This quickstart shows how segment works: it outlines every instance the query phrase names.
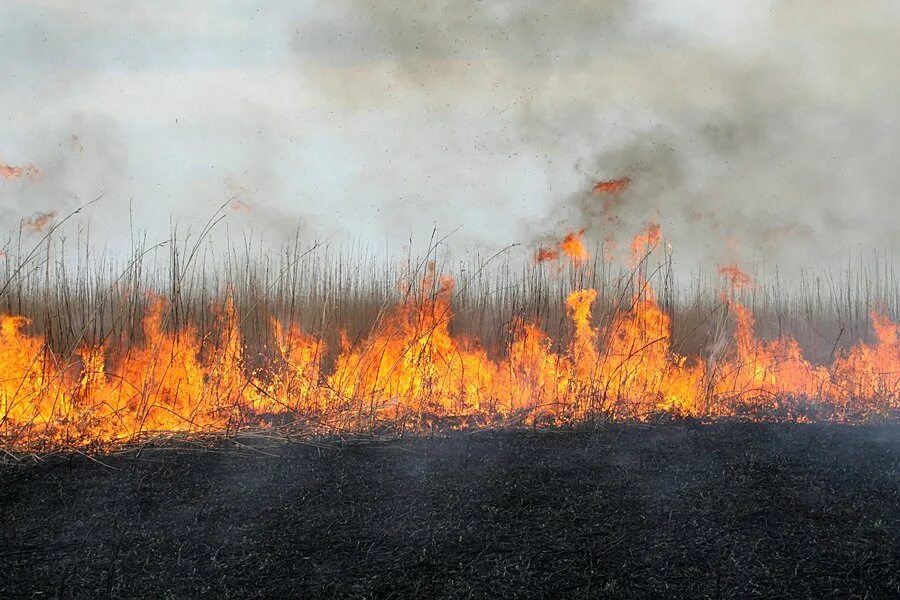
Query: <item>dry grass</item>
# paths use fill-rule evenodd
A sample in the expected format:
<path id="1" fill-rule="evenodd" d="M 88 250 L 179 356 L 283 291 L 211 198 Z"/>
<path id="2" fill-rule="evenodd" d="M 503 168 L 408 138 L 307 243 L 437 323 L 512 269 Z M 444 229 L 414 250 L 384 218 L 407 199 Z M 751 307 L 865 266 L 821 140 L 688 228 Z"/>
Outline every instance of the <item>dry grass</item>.
<path id="1" fill-rule="evenodd" d="M 91 442 L 106 418 L 117 420 L 119 431 L 104 438 L 123 440 L 161 430 L 216 431 L 252 426 L 274 411 L 355 431 L 375 431 L 386 418 L 402 430 L 410 418 L 426 428 L 435 419 L 475 419 L 458 425 L 555 419 L 561 422 L 586 418 L 648 419 L 659 409 L 682 415 L 679 392 L 664 401 L 652 377 L 621 394 L 608 391 L 614 378 L 632 382 L 608 357 L 625 314 L 644 324 L 642 310 L 653 317 L 655 309 L 635 300 L 652 294 L 671 319 L 671 350 L 703 370 L 699 395 L 687 415 L 745 414 L 744 397 L 761 397 L 768 392 L 754 380 L 728 393 L 712 393 L 723 357 L 734 353 L 734 322 L 726 298 L 735 298 L 754 312 L 762 338 L 791 335 L 812 361 L 829 362 L 861 339 L 871 340 L 867 311 L 877 306 L 896 316 L 899 296 L 891 263 L 876 260 L 836 273 L 803 274 L 789 281 L 760 269 L 751 274 L 756 284 L 736 291 L 723 277 L 699 272 L 681 281 L 670 249 L 659 243 L 632 269 L 605 259 L 601 246 L 587 263 L 533 263 L 520 247 L 458 260 L 433 236 L 422 253 L 384 260 L 365 246 L 335 247 L 298 237 L 275 248 L 250 236 L 229 245 L 213 244 L 209 235 L 220 217 L 215 216 L 198 234 L 184 236 L 177 230 L 162 244 L 135 235 L 128 255 L 94 251 L 88 234 L 78 231 L 74 242 L 64 235 L 67 218 L 52 226 L 39 241 L 20 233 L 6 245 L 0 267 L 0 312 L 28 317 L 28 356 L 6 374 L 5 414 L 0 417 L 9 446 Z M 591 341 L 599 353 L 590 366 L 613 364 L 606 380 L 590 373 L 569 381 L 563 393 L 527 385 L 522 400 L 505 388 L 468 403 L 460 378 L 430 379 L 428 365 L 450 363 L 446 357 L 483 347 L 489 359 L 506 358 L 513 340 L 521 341 L 523 322 L 536 323 L 551 339 L 553 356 L 573 356 L 575 324 L 565 305 L 571 291 L 589 288 L 599 293 L 590 315 L 600 334 Z M 868 401 L 848 413 L 822 396 L 823 414 L 809 407 L 823 394 L 790 387 L 791 411 L 770 418 L 858 420 L 858 416 L 894 414 L 897 391 L 890 372 L 865 391 Z M 355 386 L 374 369 L 359 362 L 332 369 L 357 349 L 377 366 L 393 339 L 410 343 L 377 367 L 393 372 L 402 363 L 424 382 L 416 389 Z M 318 339 L 315 357 L 293 365 L 278 340 L 274 322 L 297 324 Z M 158 347 L 161 334 L 146 334 L 144 321 L 157 297 L 165 297 L 161 329 L 185 340 L 202 373 L 194 377 L 171 341 Z M 403 360 L 447 320 L 458 345 L 431 361 Z M 624 362 L 670 333 L 660 329 L 621 351 Z M 420 322 L 397 325 L 395 306 L 420 303 L 413 312 L 432 315 Z M 434 300 L 446 287 L 442 272 L 456 276 L 448 310 Z M 81 352 L 99 346 L 113 373 Z M 144 426 L 150 413 L 172 413 L 166 424 Z M 93 375 L 109 385 L 110 395 L 92 395 Z M 660 366 L 640 366 L 652 376 Z M 7 418 L 12 405 L 21 415 Z M 278 384 L 274 395 L 263 389 Z"/>
<path id="2" fill-rule="evenodd" d="M 141 321 L 154 295 L 170 299 L 169 329 L 176 331 L 191 323 L 204 335 L 212 332 L 226 297 L 234 299 L 249 357 L 273 346 L 270 318 L 299 323 L 304 331 L 321 337 L 335 349 L 338 331 L 345 331 L 352 342 L 368 335 L 391 306 L 408 299 L 426 297 L 420 286 L 440 287 L 438 282 L 425 279 L 428 267 L 455 276 L 451 328 L 454 334 L 480 340 L 488 352 L 502 354 L 510 341 L 514 324 L 521 319 L 536 322 L 561 346 L 566 343 L 571 327 L 563 302 L 572 289 L 593 288 L 600 292 L 593 311 L 596 325 L 608 324 L 616 313 L 628 309 L 638 280 L 645 278 L 672 319 L 674 350 L 688 356 L 706 356 L 731 328 L 723 295 L 733 293 L 755 313 L 758 333 L 763 339 L 789 335 L 797 339 L 807 356 L 815 362 L 826 362 L 857 341 L 871 338 L 868 314 L 875 306 L 897 316 L 900 300 L 893 264 L 877 256 L 837 270 L 806 271 L 788 281 L 776 271 L 752 268 L 753 287 L 735 292 L 716 272 L 693 272 L 686 281 L 678 278 L 672 254 L 659 248 L 644 260 L 639 279 L 628 268 L 606 261 L 601 246 L 594 248 L 594 259 L 580 266 L 557 263 L 533 264 L 520 247 L 491 256 L 471 255 L 459 261 L 447 252 L 441 240 L 432 239 L 422 254 L 383 260 L 366 246 L 334 247 L 298 237 L 275 248 L 253 238 L 225 247 L 215 247 L 206 239 L 214 221 L 195 237 L 174 231 L 170 239 L 155 245 L 136 235 L 127 258 L 93 250 L 89 235 L 80 231 L 73 243 L 59 224 L 38 241 L 19 232 L 8 241 L 0 258 L 0 311 L 31 318 L 30 332 L 42 335 L 59 360 L 65 361 L 83 344 L 131 345 L 141 337 Z"/>

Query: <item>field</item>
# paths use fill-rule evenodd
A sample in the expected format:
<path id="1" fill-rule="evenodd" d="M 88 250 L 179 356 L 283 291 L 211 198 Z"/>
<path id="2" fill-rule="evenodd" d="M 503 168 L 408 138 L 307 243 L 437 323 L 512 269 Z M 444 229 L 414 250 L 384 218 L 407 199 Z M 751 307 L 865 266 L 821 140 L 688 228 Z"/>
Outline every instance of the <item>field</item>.
<path id="1" fill-rule="evenodd" d="M 659 227 L 652 223 L 632 241 L 630 258 L 604 256 L 602 245 L 590 252 L 578 232 L 567 235 L 556 250 L 513 258 L 506 252 L 454 262 L 433 239 L 421 258 L 375 260 L 362 249 L 345 255 L 298 239 L 275 253 L 248 242 L 244 250 L 173 236 L 164 247 L 136 245 L 127 264 L 90 252 L 87 244 L 67 251 L 65 236 L 54 241 L 52 229 L 31 246 L 8 247 L 0 299 L 0 447 L 14 453 L 109 447 L 171 433 L 228 433 L 291 421 L 314 434 L 421 430 L 451 422 L 463 427 L 573 424 L 588 420 L 643 421 L 662 413 L 678 418 L 739 417 L 755 420 L 863 423 L 895 419 L 900 409 L 900 328 L 896 321 L 898 292 L 891 265 L 875 258 L 841 274 L 801 275 L 789 282 L 725 265 L 712 278 L 699 274 L 681 283 Z"/>
<path id="2" fill-rule="evenodd" d="M 898 427 L 690 422 L 612 424 L 564 429 L 471 432 L 380 441 L 367 438 L 309 440 L 301 444 L 252 435 L 206 443 L 173 443 L 90 458 L 76 455 L 5 467 L 0 475 L 0 596 L 7 598 L 158 598 L 387 597 L 830 598 L 896 598 L 900 593 L 900 434 Z"/>
<path id="3" fill-rule="evenodd" d="M 507 253 L 453 262 L 434 239 L 422 257 L 375 261 L 364 248 L 344 253 L 299 240 L 271 254 L 254 246 L 218 248 L 174 235 L 164 247 L 136 245 L 127 263 L 86 251 L 68 254 L 52 228 L 39 241 L 6 246 L 0 298 L 0 598 L 350 597 L 893 598 L 900 594 L 900 339 L 897 285 L 891 266 L 875 258 L 840 273 L 801 274 L 791 282 L 731 266 L 681 282 L 656 225 L 634 238 L 632 258 L 616 263 L 572 233 L 555 247 L 517 261 Z"/>
<path id="4" fill-rule="evenodd" d="M 900 599 L 900 273 L 898 258 L 900 122 L 900 0 L 855 3 L 580 0 L 553 2 L 178 2 L 19 0 L 3 5 L 4 120 L 0 124 L 0 599 L 333 598 Z"/>

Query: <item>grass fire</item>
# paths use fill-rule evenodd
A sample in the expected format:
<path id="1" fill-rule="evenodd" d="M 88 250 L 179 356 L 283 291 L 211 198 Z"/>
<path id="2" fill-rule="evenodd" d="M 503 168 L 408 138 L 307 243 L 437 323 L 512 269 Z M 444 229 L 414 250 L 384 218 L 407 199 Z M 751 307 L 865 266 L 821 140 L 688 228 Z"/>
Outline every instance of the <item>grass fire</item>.
<path id="1" fill-rule="evenodd" d="M 146 436 L 227 432 L 289 421 L 369 434 L 384 429 L 419 429 L 443 422 L 459 428 L 509 423 L 559 425 L 598 419 L 648 421 L 665 414 L 675 418 L 743 417 L 754 420 L 863 422 L 895 418 L 900 408 L 900 342 L 897 323 L 876 304 L 868 311 L 867 332 L 823 363 L 807 358 L 799 342 L 788 332 L 769 340 L 756 335 L 754 310 L 737 294 L 753 282 L 735 266 L 722 267 L 723 295 L 695 325 L 707 336 L 693 349 L 672 326 L 686 307 L 663 307 L 645 266 L 660 244 L 662 230 L 654 223 L 633 239 L 630 269 L 614 281 L 588 281 L 558 295 L 558 306 L 545 299 L 546 316 L 526 314 L 537 300 L 524 295 L 508 300 L 515 313 L 466 296 L 470 284 L 437 273 L 433 262 L 426 261 L 418 279 L 391 300 L 379 298 L 338 298 L 338 302 L 380 304 L 376 315 L 355 323 L 328 322 L 327 328 L 311 332 L 299 316 L 284 316 L 288 305 L 297 311 L 297 296 L 326 295 L 326 290 L 304 290 L 292 281 L 289 295 L 250 297 L 260 284 L 265 291 L 284 282 L 229 282 L 220 293 L 189 298 L 183 288 L 203 289 L 201 282 L 179 281 L 179 290 L 168 295 L 137 279 L 93 299 L 78 294 L 86 282 L 56 281 L 39 293 L 24 279 L 10 296 L 29 308 L 0 316 L 0 434 L 8 450 L 18 451 L 126 443 Z M 567 235 L 559 246 L 575 275 L 583 275 L 589 255 L 579 233 Z M 503 282 L 508 289 L 547 288 L 565 277 L 560 273 L 544 274 L 539 263 L 519 281 Z M 460 311 L 478 323 L 503 322 L 497 332 L 463 331 L 456 322 Z M 77 319 L 92 317 L 78 330 Z M 348 305 L 336 311 L 352 315 Z"/>
<path id="2" fill-rule="evenodd" d="M 35 254 L 8 247 L 0 346 L 4 505 L 12 528 L 0 538 L 15 555 L 0 580 L 3 591 L 40 590 L 64 577 L 76 598 L 105 587 L 120 598 L 147 594 L 163 569 L 177 574 L 166 589 L 192 597 L 199 581 L 223 594 L 389 595 L 387 585 L 410 595 L 456 595 L 490 588 L 500 593 L 558 594 L 600 581 L 610 596 L 633 597 L 643 588 L 659 593 L 677 580 L 683 593 L 713 593 L 703 578 L 671 576 L 695 563 L 725 570 L 720 590 L 777 592 L 811 584 L 806 574 L 771 575 L 795 559 L 835 566 L 834 581 L 809 588 L 839 598 L 852 570 L 865 570 L 858 583 L 886 597 L 897 587 L 893 533 L 900 522 L 896 469 L 900 456 L 896 422 L 900 409 L 898 325 L 889 314 L 896 296 L 870 301 L 861 290 L 834 290 L 830 303 L 783 304 L 767 285 L 731 264 L 718 269 L 715 285 L 680 298 L 662 228 L 652 223 L 633 237 L 632 256 L 617 266 L 598 249 L 588 253 L 583 231 L 565 236 L 583 250 L 547 262 L 482 262 L 465 267 L 466 279 L 440 274 L 441 251 L 434 246 L 423 257 L 385 266 L 359 258 L 355 269 L 316 244 L 286 246 L 278 259 L 230 250 L 213 275 L 193 270 L 198 253 L 174 239 L 163 247 L 135 248 L 124 272 L 105 264 L 57 264 L 53 272 L 21 268 L 9 258 Z M 725 526 L 720 519 L 749 510 L 776 517 L 760 538 L 777 554 L 736 572 L 696 536 L 697 525 L 740 544 L 735 560 L 748 561 L 756 518 Z M 524 549 L 469 563 L 450 593 L 448 561 L 470 560 L 462 522 L 483 532 L 489 512 L 500 543 Z M 76 528 L 63 535 L 91 549 L 80 557 L 65 551 L 67 575 L 40 561 L 59 539 L 39 523 L 80 519 L 94 534 Z M 101 571 L 95 553 L 125 537 L 132 541 L 115 570 Z M 568 551 L 598 553 L 594 559 L 573 558 L 570 582 L 542 576 Z M 183 541 L 182 535 L 210 535 L 209 527 L 253 526 L 220 535 L 215 547 Z M 234 578 L 238 564 L 275 571 L 275 576 L 255 583 Z M 124 511 L 149 495 L 152 508 L 119 525 L 108 513 Z M 584 510 L 612 516 L 592 542 L 572 541 L 597 523 Z M 792 499 L 807 486 L 837 486 L 839 497 L 817 491 L 797 506 Z M 668 571 L 658 569 L 677 537 L 685 554 Z M 131 568 L 140 555 L 152 556 L 159 569 L 139 577 Z M 287 572 L 258 562 L 268 556 L 296 563 Z M 848 531 L 840 519 L 869 519 L 880 520 Z M 173 555 L 176 546 L 203 566 L 191 568 Z M 394 501 L 415 507 L 393 524 Z M 224 579 L 216 579 L 211 552 L 226 564 Z M 73 278 L 70 273 L 117 273 L 115 277 Z M 764 338 L 775 322 L 795 328 Z M 488 585 L 494 568 L 516 569 Z M 535 542 L 552 551 L 518 555 Z M 650 520 L 617 505 L 635 502 Z M 60 499 L 76 490 L 80 499 L 73 506 Z M 340 517 L 358 510 L 371 515 L 363 520 Z M 187 493 L 169 507 L 163 498 Z M 835 336 L 825 354 L 820 339 Z M 827 548 L 811 540 L 831 535 Z M 833 515 L 829 502 L 846 503 Z"/>
<path id="3" fill-rule="evenodd" d="M 900 8 L 892 0 L 759 2 L 624 0 L 369 2 L 177 2 L 12 0 L 0 20 L 0 378 L 0 599 L 538 598 L 875 600 L 900 598 L 900 275 L 897 270 L 900 173 Z"/>

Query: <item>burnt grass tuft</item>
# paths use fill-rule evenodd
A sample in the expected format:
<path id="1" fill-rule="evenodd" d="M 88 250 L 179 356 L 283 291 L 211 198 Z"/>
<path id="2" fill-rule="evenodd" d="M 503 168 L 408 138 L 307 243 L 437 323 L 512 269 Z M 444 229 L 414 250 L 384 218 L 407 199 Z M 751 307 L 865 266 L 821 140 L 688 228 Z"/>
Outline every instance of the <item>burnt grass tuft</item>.
<path id="1" fill-rule="evenodd" d="M 174 444 L 91 459 L 83 456 L 2 466 L 0 476 L 0 598 L 241 598 L 314 597 L 575 598 L 900 598 L 900 427 L 733 423 L 699 424 L 678 422 L 655 426 L 624 424 L 588 429 L 459 433 L 384 441 L 285 443 L 249 438 L 204 445 Z"/>

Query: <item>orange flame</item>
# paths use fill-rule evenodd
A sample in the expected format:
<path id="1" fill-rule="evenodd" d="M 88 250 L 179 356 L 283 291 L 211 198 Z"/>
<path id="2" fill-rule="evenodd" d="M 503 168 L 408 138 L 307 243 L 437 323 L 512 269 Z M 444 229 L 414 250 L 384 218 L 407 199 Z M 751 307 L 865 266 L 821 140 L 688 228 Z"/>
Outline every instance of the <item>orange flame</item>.
<path id="1" fill-rule="evenodd" d="M 234 211 L 240 214 L 247 215 L 251 214 L 253 211 L 251 205 L 239 199 L 235 198 L 229 204 L 230 208 Z"/>
<path id="2" fill-rule="evenodd" d="M 645 232 L 643 232 L 634 237 L 631 243 L 631 261 L 632 267 L 636 265 L 659 244 L 661 237 L 661 228 L 657 223 L 650 222 Z"/>
<path id="3" fill-rule="evenodd" d="M 38 178 L 40 174 L 39 170 L 35 167 L 31 165 L 21 166 L 14 166 L 0 163 L 0 177 L 10 181 L 25 178 L 34 180 Z"/>
<path id="4" fill-rule="evenodd" d="M 751 277 L 750 277 L 734 264 L 719 266 L 719 273 L 728 279 L 733 290 L 737 291 L 751 286 L 753 282 Z"/>
<path id="5" fill-rule="evenodd" d="M 541 263 L 543 262 L 556 260 L 559 258 L 560 254 L 558 250 L 551 248 L 544 247 L 542 246 L 536 251 L 534 259 L 536 263 Z"/>
<path id="6" fill-rule="evenodd" d="M 610 194 L 622 192 L 629 187 L 631 183 L 631 179 L 627 177 L 623 177 L 617 179 L 601 181 L 594 184 L 592 191 L 596 194 Z"/>
<path id="7" fill-rule="evenodd" d="M 23 228 L 30 233 L 42 233 L 58 214 L 58 211 L 49 211 L 47 212 L 40 212 L 29 218 L 23 221 Z"/>
<path id="8" fill-rule="evenodd" d="M 565 236 L 563 240 L 560 244 L 560 248 L 564 254 L 570 258 L 576 265 L 580 264 L 588 260 L 592 257 L 584 245 L 582 239 L 585 230 L 582 229 L 577 232 L 571 232 Z"/>
<path id="9" fill-rule="evenodd" d="M 582 229 L 576 232 L 569 232 L 561 241 L 557 243 L 555 248 L 541 247 L 536 251 L 534 258 L 535 263 L 539 263 L 557 260 L 563 255 L 567 257 L 577 266 L 589 261 L 591 257 L 581 238 L 586 230 Z"/>
<path id="10" fill-rule="evenodd" d="M 570 422 L 600 414 L 612 419 L 646 419 L 659 412 L 682 416 L 744 416 L 805 419 L 807 405 L 817 406 L 829 420 L 855 420 L 900 412 L 900 326 L 878 311 L 871 314 L 876 341 L 858 344 L 828 365 L 807 361 L 794 338 L 756 339 L 753 314 L 747 307 L 729 300 L 736 330 L 723 351 L 708 357 L 680 355 L 672 336 L 672 321 L 646 285 L 600 325 L 595 321 L 594 308 L 602 299 L 597 289 L 576 289 L 564 299 L 570 336 L 558 347 L 537 323 L 514 320 L 507 352 L 490 356 L 477 340 L 451 335 L 454 280 L 436 276 L 431 267 L 420 287 L 383 315 L 367 336 L 354 341 L 343 333 L 339 347 L 329 349 L 322 338 L 302 332 L 298 325 L 270 318 L 275 343 L 266 357 L 251 354 L 245 346 L 236 305 L 229 294 L 216 309 L 215 324 L 201 334 L 193 323 L 174 323 L 175 313 L 163 297 L 152 298 L 144 318 L 139 342 L 84 346 L 68 361 L 51 353 L 43 336 L 26 333 L 31 321 L 21 316 L 0 315 L 0 439 L 5 447 L 23 450 L 126 441 L 142 435 L 230 431 L 238 427 L 257 426 L 278 415 L 350 430 L 369 430 L 385 422 L 405 426 L 425 425 L 432 419 L 465 419 L 473 423 L 525 418 L 545 422 Z M 644 248 L 659 241 L 659 227 L 651 227 L 634 240 L 633 247 Z"/>

